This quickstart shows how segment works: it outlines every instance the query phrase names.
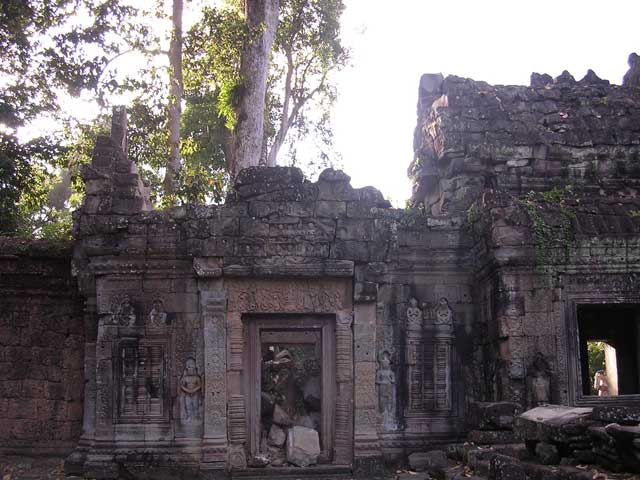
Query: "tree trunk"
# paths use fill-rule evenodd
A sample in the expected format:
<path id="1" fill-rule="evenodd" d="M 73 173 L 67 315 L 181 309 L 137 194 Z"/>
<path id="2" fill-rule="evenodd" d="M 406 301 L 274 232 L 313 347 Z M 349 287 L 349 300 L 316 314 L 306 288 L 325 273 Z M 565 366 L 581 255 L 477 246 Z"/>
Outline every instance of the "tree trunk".
<path id="1" fill-rule="evenodd" d="M 240 99 L 237 112 L 238 121 L 235 129 L 234 142 L 233 163 L 229 165 L 231 175 L 235 176 L 242 168 L 259 165 L 263 150 L 265 98 L 270 55 L 278 24 L 279 8 L 280 0 L 245 0 L 245 18 L 250 31 L 250 39 L 244 47 L 241 60 L 240 73 L 244 83 L 243 93 Z"/>
<path id="2" fill-rule="evenodd" d="M 173 10 L 172 14 L 173 30 L 169 53 L 170 69 L 170 95 L 168 107 L 169 157 L 164 180 L 164 194 L 168 197 L 176 193 L 177 189 L 177 178 L 182 166 L 179 149 L 180 143 L 180 128 L 181 106 L 183 91 L 182 56 L 182 26 L 183 0 L 173 0 Z"/>

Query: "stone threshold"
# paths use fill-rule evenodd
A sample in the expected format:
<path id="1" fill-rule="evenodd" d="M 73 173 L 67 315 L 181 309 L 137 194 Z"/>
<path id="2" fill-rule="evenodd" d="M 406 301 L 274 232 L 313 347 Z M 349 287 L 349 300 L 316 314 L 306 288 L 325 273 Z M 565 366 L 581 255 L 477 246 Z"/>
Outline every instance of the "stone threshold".
<path id="1" fill-rule="evenodd" d="M 235 471 L 231 473 L 231 480 L 241 479 L 246 480 L 262 479 L 267 478 L 275 479 L 326 480 L 349 480 L 353 478 L 351 466 L 345 466 L 327 465 L 325 466 L 301 467 L 278 467 L 250 468 L 244 471 Z"/>

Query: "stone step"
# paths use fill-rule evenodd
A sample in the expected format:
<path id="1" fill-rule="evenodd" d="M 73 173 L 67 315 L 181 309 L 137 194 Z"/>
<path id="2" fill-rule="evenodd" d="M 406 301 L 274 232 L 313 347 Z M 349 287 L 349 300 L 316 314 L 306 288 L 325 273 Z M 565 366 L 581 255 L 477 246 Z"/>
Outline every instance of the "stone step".
<path id="1" fill-rule="evenodd" d="M 268 478 L 273 479 L 318 480 L 353 480 L 351 468 L 346 466 L 319 466 L 317 467 L 305 467 L 307 468 L 293 467 L 261 468 L 250 468 L 245 471 L 231 472 L 231 480 L 260 480 Z"/>

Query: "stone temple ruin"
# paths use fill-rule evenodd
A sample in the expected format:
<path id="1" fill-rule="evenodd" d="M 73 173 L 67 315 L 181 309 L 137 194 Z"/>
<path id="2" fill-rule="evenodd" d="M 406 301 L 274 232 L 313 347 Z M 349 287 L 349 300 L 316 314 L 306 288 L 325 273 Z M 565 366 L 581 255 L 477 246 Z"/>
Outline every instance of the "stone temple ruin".
<path id="1" fill-rule="evenodd" d="M 75 215 L 75 242 L 72 248 L 4 239 L 0 259 L 2 373 L 0 377 L 1 447 L 3 452 L 68 454 L 66 472 L 91 478 L 116 478 L 153 468 L 176 468 L 208 478 L 352 478 L 381 478 L 385 463 L 430 462 L 435 456 L 425 452 L 469 441 L 479 444 L 514 444 L 519 436 L 543 463 L 581 461 L 639 471 L 640 434 L 640 87 L 636 56 L 622 87 L 600 79 L 591 71 L 579 82 L 566 72 L 556 79 L 533 73 L 531 86 L 497 86 L 453 76 L 425 75 L 421 78 L 414 146 L 412 209 L 393 209 L 375 188 L 352 188 L 347 174 L 327 169 L 312 183 L 295 168 L 250 168 L 241 172 L 223 206 L 190 205 L 154 212 L 136 167 L 126 156 L 126 114 L 115 110 L 111 137 L 98 137 L 92 163 L 85 168 L 86 199 Z M 480 471 L 489 464 L 494 478 L 520 467 L 512 455 L 464 452 L 465 460 Z M 600 351 L 600 364 L 593 361 L 591 351 Z"/>

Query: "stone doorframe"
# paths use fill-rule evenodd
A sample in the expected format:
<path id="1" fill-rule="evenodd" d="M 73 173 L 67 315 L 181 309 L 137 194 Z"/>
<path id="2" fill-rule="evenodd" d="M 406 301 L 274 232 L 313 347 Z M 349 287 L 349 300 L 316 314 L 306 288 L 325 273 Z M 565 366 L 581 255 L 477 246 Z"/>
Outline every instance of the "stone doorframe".
<path id="1" fill-rule="evenodd" d="M 335 378 L 334 403 L 335 412 L 333 424 L 333 465 L 350 465 L 354 460 L 354 399 L 353 310 L 353 290 L 351 278 L 290 278 L 234 278 L 224 279 L 224 288 L 227 300 L 226 320 L 227 342 L 227 377 L 229 461 L 229 468 L 236 469 L 246 468 L 245 452 L 250 441 L 250 425 L 246 420 L 256 400 L 251 400 L 248 379 L 250 345 L 244 341 L 250 337 L 245 330 L 248 324 L 244 319 L 255 318 L 331 318 L 334 330 L 327 330 L 326 334 L 334 337 Z"/>
<path id="2" fill-rule="evenodd" d="M 336 337 L 335 332 L 335 316 L 327 315 L 275 315 L 247 315 L 243 320 L 246 324 L 248 351 L 248 366 L 247 385 L 248 399 L 249 449 L 251 454 L 255 455 L 259 451 L 260 433 L 261 369 L 261 333 L 266 330 L 301 331 L 318 330 L 321 336 L 321 380 L 322 384 L 321 409 L 321 432 L 322 450 L 329 453 L 332 459 L 336 457 L 335 446 L 336 377 L 336 349 L 339 342 L 344 342 L 344 336 Z M 346 347 L 340 345 L 341 350 Z"/>

